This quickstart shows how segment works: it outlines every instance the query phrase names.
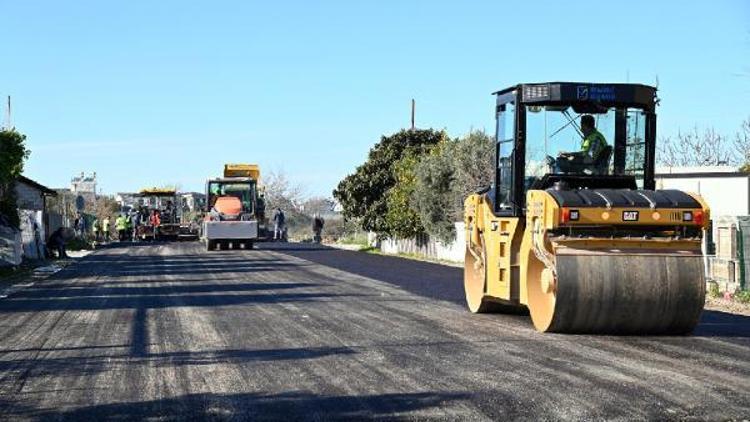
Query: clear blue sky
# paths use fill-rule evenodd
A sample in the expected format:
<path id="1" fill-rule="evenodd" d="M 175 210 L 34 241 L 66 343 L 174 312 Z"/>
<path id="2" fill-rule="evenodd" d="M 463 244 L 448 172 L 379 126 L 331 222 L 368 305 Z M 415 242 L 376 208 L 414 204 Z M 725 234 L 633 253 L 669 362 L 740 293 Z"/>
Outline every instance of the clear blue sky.
<path id="1" fill-rule="evenodd" d="M 660 135 L 669 135 L 686 128 L 712 126 L 724 133 L 733 133 L 750 113 L 750 1 L 703 2 L 667 1 L 588 2 L 550 1 L 501 2 L 411 1 L 264 2 L 238 1 L 192 2 L 179 1 L 77 2 L 0 0 L 1 31 L 0 94 L 13 96 L 13 124 L 27 136 L 32 155 L 26 167 L 26 175 L 52 187 L 66 186 L 71 176 L 81 171 L 97 171 L 104 192 L 133 191 L 145 186 L 179 182 L 184 190 L 202 190 L 205 177 L 218 175 L 224 162 L 257 162 L 265 169 L 282 170 L 313 194 L 329 195 L 337 182 L 365 159 L 368 150 L 381 136 L 408 125 L 410 98 L 417 99 L 417 126 L 444 128 L 452 135 L 460 135 L 472 128 L 493 128 L 493 91 L 515 83 L 551 80 L 626 81 L 654 84 L 657 74 L 660 81 Z"/>

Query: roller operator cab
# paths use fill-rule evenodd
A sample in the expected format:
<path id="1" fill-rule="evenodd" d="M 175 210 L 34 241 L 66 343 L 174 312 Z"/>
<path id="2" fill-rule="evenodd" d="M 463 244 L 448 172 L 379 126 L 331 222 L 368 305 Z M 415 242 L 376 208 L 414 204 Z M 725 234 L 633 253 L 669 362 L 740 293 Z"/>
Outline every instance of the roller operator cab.
<path id="1" fill-rule="evenodd" d="M 218 246 L 222 249 L 227 249 L 231 246 L 236 249 L 242 248 L 253 249 L 253 243 L 258 237 L 258 217 L 262 210 L 258 194 L 258 184 L 260 173 L 258 165 L 240 164 L 226 164 L 223 177 L 209 180 L 206 186 L 206 214 L 203 221 L 202 236 L 208 250 L 213 250 Z"/>
<path id="2" fill-rule="evenodd" d="M 467 303 L 471 312 L 514 311 L 527 306 L 536 329 L 544 332 L 662 334 L 684 334 L 693 331 L 703 308 L 705 297 L 704 263 L 700 242 L 709 221 L 709 208 L 699 195 L 675 190 L 655 190 L 654 174 L 656 127 L 656 88 L 637 84 L 558 83 L 521 84 L 496 92 L 496 169 L 493 187 L 469 196 L 465 201 L 466 252 L 464 282 Z"/>

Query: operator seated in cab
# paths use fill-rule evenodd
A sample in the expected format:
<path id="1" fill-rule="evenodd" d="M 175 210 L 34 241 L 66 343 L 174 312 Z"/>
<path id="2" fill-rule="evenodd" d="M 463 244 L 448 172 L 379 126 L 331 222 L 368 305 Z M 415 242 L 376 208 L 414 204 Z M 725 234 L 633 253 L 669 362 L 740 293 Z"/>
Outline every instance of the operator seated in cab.
<path id="1" fill-rule="evenodd" d="M 583 134 L 583 139 L 581 145 L 581 151 L 573 152 L 561 152 L 555 162 L 555 173 L 572 173 L 576 174 L 585 173 L 586 169 L 593 173 L 606 173 L 610 154 L 605 152 L 609 150 L 607 142 L 605 138 L 595 127 L 595 120 L 593 116 L 588 114 L 581 117 L 581 131 Z M 602 166 L 606 167 L 601 171 Z"/>

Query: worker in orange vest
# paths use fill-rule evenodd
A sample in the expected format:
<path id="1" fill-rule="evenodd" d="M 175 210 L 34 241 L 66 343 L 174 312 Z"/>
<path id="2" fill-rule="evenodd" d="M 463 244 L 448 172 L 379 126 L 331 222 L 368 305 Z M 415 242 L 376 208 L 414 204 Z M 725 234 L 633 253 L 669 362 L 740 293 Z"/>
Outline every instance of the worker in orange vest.
<path id="1" fill-rule="evenodd" d="M 149 217 L 149 221 L 153 229 L 153 234 L 155 240 L 158 234 L 158 227 L 160 226 L 161 222 L 160 215 L 158 210 L 154 209 L 152 212 L 151 216 Z"/>

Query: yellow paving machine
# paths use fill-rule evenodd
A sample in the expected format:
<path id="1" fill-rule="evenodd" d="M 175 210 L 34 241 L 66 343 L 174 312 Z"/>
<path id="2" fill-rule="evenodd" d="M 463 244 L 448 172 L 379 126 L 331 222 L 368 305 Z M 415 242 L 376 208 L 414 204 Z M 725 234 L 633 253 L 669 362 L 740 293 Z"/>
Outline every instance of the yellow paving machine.
<path id="1" fill-rule="evenodd" d="M 496 137 L 495 178 L 492 187 L 469 196 L 465 201 L 464 217 L 466 240 L 464 283 L 468 307 L 474 313 L 514 311 L 527 307 L 535 328 L 541 332 L 636 334 L 685 334 L 691 332 L 699 320 L 705 301 L 704 263 L 701 248 L 702 237 L 709 222 L 709 207 L 699 195 L 676 190 L 655 190 L 656 88 L 647 85 L 557 82 L 514 85 L 496 93 Z M 597 131 L 599 146 L 596 155 L 585 145 Z"/>
<path id="2" fill-rule="evenodd" d="M 139 194 L 140 200 L 139 212 L 141 213 L 141 221 L 138 236 L 145 240 L 152 240 L 177 239 L 180 233 L 180 212 L 177 202 L 176 190 L 173 188 L 163 188 L 154 187 L 142 189 Z M 155 211 L 159 214 L 159 224 L 155 227 L 152 223 L 151 214 Z"/>

